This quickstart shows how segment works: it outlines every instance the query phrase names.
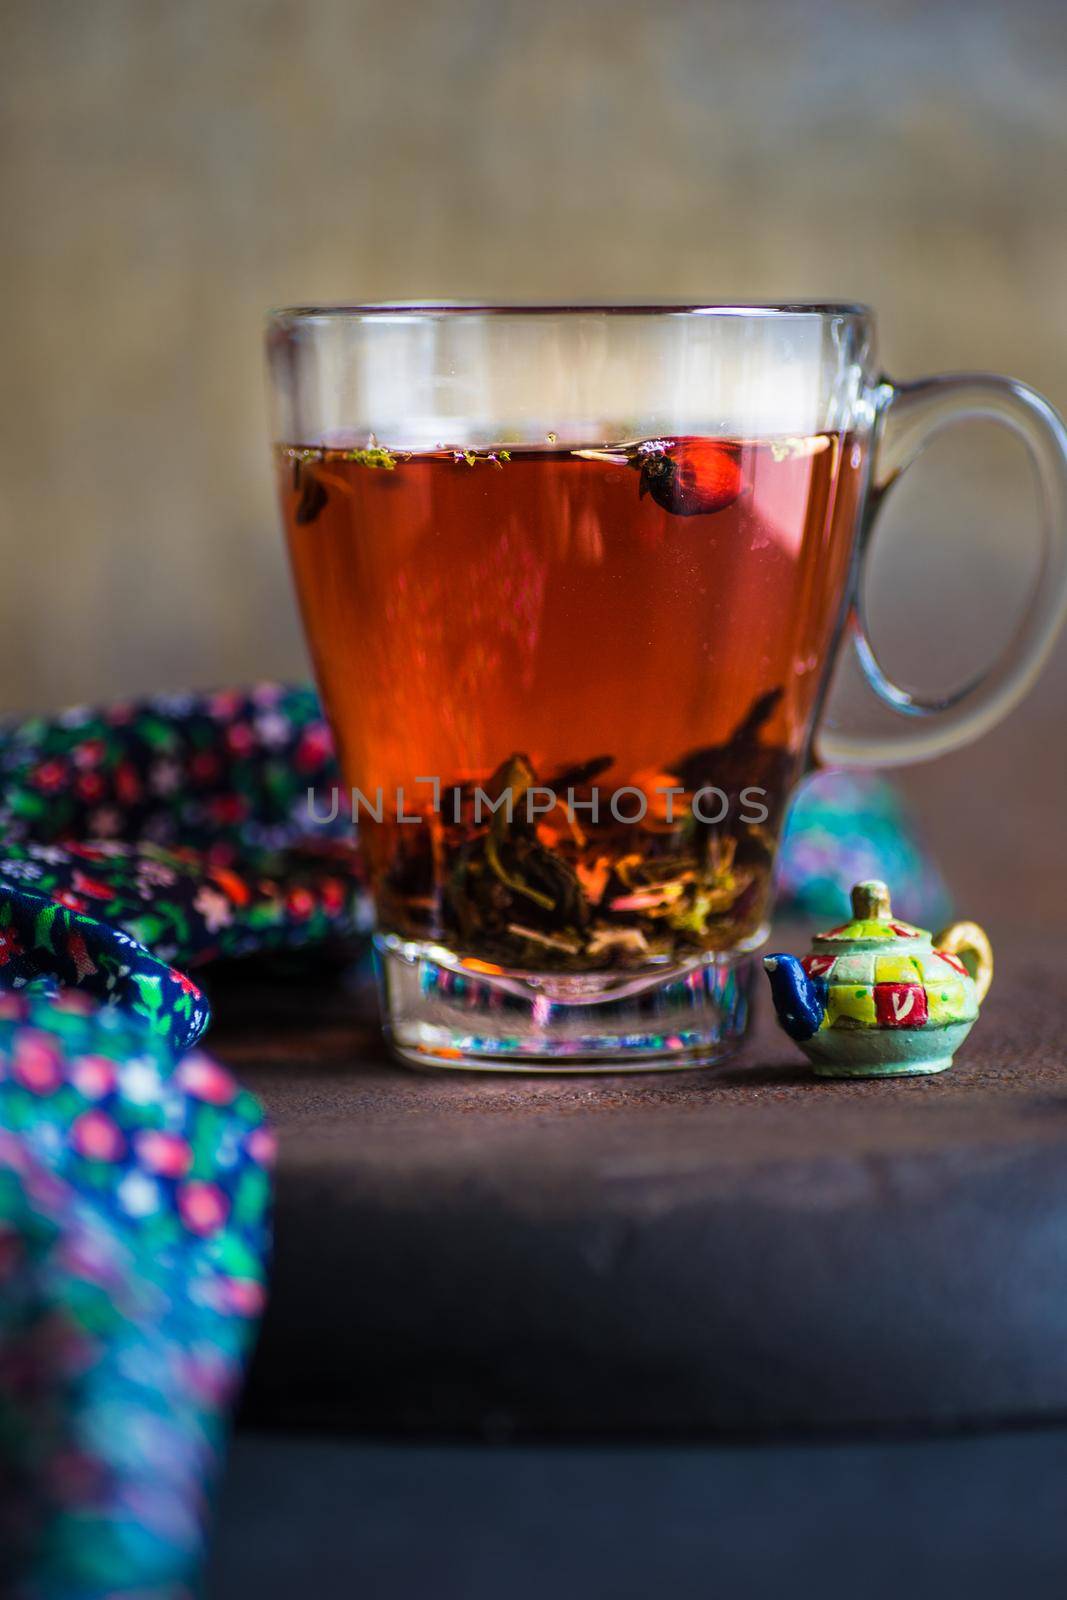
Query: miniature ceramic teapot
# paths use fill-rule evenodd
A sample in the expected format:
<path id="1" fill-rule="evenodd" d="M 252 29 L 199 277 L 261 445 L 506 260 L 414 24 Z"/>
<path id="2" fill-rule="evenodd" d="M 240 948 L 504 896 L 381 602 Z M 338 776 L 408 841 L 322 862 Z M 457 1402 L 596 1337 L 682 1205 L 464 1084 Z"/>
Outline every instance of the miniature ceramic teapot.
<path id="1" fill-rule="evenodd" d="M 851 892 L 852 921 L 814 937 L 811 953 L 802 960 L 780 952 L 764 958 L 779 1023 L 807 1055 L 817 1073 L 824 1076 L 886 1076 L 935 1073 L 946 1069 L 970 1030 L 993 977 L 992 951 L 986 934 L 974 923 L 958 922 L 935 937 L 893 917 L 886 885 L 876 880 L 856 884 Z"/>

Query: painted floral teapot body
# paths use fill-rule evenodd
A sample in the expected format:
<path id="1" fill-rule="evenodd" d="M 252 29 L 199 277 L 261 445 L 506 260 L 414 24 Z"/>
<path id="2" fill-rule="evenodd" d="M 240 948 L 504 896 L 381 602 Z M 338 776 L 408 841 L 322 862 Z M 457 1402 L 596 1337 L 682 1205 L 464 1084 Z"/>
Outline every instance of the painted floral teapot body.
<path id="1" fill-rule="evenodd" d="M 855 885 L 851 896 L 853 920 L 814 938 L 811 953 L 802 960 L 782 953 L 764 958 L 779 1022 L 809 1058 L 817 1074 L 827 1076 L 889 1076 L 939 1072 L 950 1066 L 955 1052 L 970 1031 L 992 979 L 992 954 L 988 939 L 976 923 L 956 923 L 936 937 L 893 918 L 886 884 L 873 880 Z"/>

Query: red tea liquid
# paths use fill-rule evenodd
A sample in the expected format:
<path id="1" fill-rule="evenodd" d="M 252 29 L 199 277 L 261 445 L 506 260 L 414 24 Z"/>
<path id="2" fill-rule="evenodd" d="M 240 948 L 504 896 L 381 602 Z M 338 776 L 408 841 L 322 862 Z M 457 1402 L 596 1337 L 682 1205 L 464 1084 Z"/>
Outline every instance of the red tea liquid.
<path id="1" fill-rule="evenodd" d="M 419 454 L 279 447 L 279 484 L 290 553 L 314 666 L 347 784 L 384 803 L 382 822 L 359 819 L 383 930 L 437 941 L 480 964 L 530 970 L 599 971 L 682 957 L 757 937 L 768 911 L 770 870 L 785 802 L 798 776 L 844 600 L 863 461 L 856 441 L 829 433 L 800 439 L 651 441 L 641 446 Z M 641 821 L 619 821 L 607 802 L 624 785 L 648 798 Z M 514 818 L 474 811 L 475 787 L 515 795 Z M 532 785 L 552 787 L 562 802 L 549 812 L 522 805 Z M 588 802 L 595 787 L 600 811 L 564 805 L 567 789 Z M 706 796 L 696 817 L 691 797 L 709 785 L 729 800 Z M 397 821 L 397 789 L 419 824 Z M 439 779 L 442 805 L 435 809 L 427 777 Z M 740 801 L 745 787 L 765 791 L 761 803 Z M 633 814 L 640 795 L 618 809 Z"/>

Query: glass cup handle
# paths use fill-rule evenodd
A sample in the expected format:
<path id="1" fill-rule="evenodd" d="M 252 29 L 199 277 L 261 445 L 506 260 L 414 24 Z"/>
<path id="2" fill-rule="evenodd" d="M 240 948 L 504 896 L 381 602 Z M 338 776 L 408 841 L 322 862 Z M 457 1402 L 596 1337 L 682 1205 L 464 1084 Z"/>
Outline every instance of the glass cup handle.
<path id="1" fill-rule="evenodd" d="M 891 766 L 934 758 L 979 738 L 1012 710 L 1029 691 L 1049 655 L 1067 612 L 1067 429 L 1053 407 L 1032 388 L 1005 377 L 980 373 L 942 376 L 898 386 L 884 380 L 871 395 L 876 412 L 873 465 L 867 510 L 860 534 L 860 565 L 842 644 L 850 642 L 866 679 L 878 697 L 902 715 L 896 730 L 882 734 L 850 733 L 835 727 L 831 716 L 816 730 L 813 752 L 818 765 Z M 940 697 L 914 695 L 893 682 L 880 667 L 869 638 L 864 614 L 861 579 L 870 535 L 886 493 L 937 432 L 948 425 L 967 419 L 991 419 L 1007 426 L 1025 441 L 1037 474 L 1042 534 L 1041 562 L 1031 597 L 1008 647 L 994 663 L 958 690 Z"/>

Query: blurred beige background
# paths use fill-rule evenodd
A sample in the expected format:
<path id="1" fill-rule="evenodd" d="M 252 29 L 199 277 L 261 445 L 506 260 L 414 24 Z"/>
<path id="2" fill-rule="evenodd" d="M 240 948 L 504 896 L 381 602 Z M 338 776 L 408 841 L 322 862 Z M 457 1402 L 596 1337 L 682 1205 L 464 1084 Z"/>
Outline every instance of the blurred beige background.
<path id="1" fill-rule="evenodd" d="M 878 306 L 886 368 L 899 376 L 968 366 L 1005 370 L 1032 381 L 1067 411 L 1067 10 L 1056 0 L 849 4 L 841 0 L 611 0 L 437 0 L 6 0 L 0 57 L 3 353 L 0 501 L 4 596 L 0 642 L 0 710 L 46 708 L 93 697 L 306 671 L 271 499 L 260 344 L 263 309 L 293 300 L 404 297 L 860 298 Z M 985 428 L 940 443 L 893 498 L 875 566 L 875 622 L 890 664 L 928 686 L 965 673 L 1008 634 L 1034 561 L 1033 497 L 1019 449 Z M 1021 879 L 1031 903 L 1056 916 L 1067 857 L 1060 830 L 1067 784 L 1063 746 L 1067 643 L 1037 692 L 1008 728 L 906 780 L 952 877 L 981 855 L 988 896 L 1015 904 Z"/>

